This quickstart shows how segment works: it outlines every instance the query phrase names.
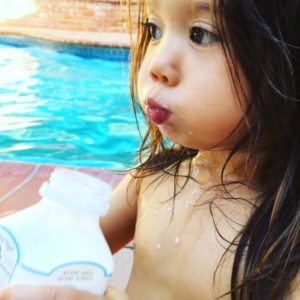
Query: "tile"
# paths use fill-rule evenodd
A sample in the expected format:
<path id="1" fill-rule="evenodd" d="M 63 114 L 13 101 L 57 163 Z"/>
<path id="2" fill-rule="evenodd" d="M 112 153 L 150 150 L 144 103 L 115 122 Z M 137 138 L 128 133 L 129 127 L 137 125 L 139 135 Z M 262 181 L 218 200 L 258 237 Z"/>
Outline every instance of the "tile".
<path id="1" fill-rule="evenodd" d="M 0 164 L 0 214 L 9 211 L 22 209 L 37 202 L 41 198 L 38 191 L 43 182 L 47 180 L 56 166 L 44 164 L 39 165 L 35 164 L 16 162 L 8 162 L 2 161 Z M 116 173 L 101 169 L 91 168 L 78 168 L 81 171 L 99 178 L 108 183 L 113 187 L 116 186 L 125 175 Z M 66 166 L 57 166 L 61 168 Z M 73 167 L 65 167 L 68 168 L 73 169 Z"/>

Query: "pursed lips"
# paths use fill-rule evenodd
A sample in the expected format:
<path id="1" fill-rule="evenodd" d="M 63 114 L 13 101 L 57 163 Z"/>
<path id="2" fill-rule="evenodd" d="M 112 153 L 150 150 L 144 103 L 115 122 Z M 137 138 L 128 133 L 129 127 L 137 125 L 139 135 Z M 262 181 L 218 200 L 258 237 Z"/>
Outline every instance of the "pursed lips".
<path id="1" fill-rule="evenodd" d="M 154 99 L 150 97 L 146 99 L 146 114 L 148 118 L 156 124 L 159 125 L 165 123 L 168 119 L 170 115 L 170 112 L 165 108 L 154 100 Z"/>

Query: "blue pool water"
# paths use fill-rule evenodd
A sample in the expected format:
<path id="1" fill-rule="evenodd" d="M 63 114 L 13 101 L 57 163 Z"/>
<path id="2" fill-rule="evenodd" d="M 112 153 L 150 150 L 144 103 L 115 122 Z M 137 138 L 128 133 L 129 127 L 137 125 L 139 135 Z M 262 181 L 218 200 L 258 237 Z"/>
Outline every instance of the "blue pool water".
<path id="1" fill-rule="evenodd" d="M 124 169 L 134 162 L 140 139 L 136 126 L 130 103 L 128 83 L 128 62 L 124 60 L 114 60 L 85 58 L 65 53 L 44 50 L 38 47 L 15 47 L 0 43 L 0 159 L 45 163 L 50 163 L 118 169 Z"/>

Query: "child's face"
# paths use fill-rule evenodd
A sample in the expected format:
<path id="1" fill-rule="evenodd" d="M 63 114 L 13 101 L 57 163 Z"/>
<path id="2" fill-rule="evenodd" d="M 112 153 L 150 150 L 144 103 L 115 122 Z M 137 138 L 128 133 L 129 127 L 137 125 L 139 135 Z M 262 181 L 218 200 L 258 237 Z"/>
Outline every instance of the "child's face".
<path id="1" fill-rule="evenodd" d="M 237 126 L 243 117 L 245 109 L 240 106 L 229 72 L 229 68 L 226 61 L 224 53 L 218 43 L 218 39 L 215 34 L 213 14 L 211 10 L 212 0 L 194 1 L 172 0 L 148 0 L 147 5 L 148 22 L 147 26 L 151 39 L 139 72 L 138 83 L 138 93 L 141 105 L 151 121 L 157 124 L 162 134 L 174 142 L 190 148 L 199 149 L 209 149 L 224 141 Z M 226 142 L 230 144 L 238 137 L 234 134 Z"/>

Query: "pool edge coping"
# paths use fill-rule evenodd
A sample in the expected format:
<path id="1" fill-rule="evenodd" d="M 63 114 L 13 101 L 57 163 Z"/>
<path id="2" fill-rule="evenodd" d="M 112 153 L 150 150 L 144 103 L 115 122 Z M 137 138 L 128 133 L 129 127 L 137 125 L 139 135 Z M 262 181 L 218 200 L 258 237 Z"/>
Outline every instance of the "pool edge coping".
<path id="1" fill-rule="evenodd" d="M 5 211 L 18 210 L 29 206 L 37 202 L 39 198 L 38 190 L 42 182 L 48 179 L 53 170 L 57 168 L 63 168 L 80 171 L 98 178 L 106 182 L 113 188 L 119 183 L 126 174 L 126 172 L 117 172 L 112 170 L 101 168 L 80 167 L 78 168 L 74 166 L 64 165 L 59 165 L 44 163 L 39 164 L 27 162 L 14 161 L 0 160 L 0 179 L 3 179 L 0 188 L 0 214 L 4 213 Z"/>
<path id="2" fill-rule="evenodd" d="M 58 43 L 74 45 L 91 46 L 111 47 L 120 48 L 130 48 L 131 40 L 130 35 L 125 33 L 111 32 L 92 32 L 84 31 L 64 30 L 60 29 L 38 28 L 19 26 L 10 26 L 4 25 L 0 23 L 0 35 L 18 35 L 20 36 Z"/>

